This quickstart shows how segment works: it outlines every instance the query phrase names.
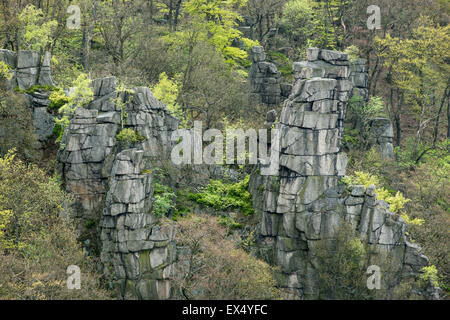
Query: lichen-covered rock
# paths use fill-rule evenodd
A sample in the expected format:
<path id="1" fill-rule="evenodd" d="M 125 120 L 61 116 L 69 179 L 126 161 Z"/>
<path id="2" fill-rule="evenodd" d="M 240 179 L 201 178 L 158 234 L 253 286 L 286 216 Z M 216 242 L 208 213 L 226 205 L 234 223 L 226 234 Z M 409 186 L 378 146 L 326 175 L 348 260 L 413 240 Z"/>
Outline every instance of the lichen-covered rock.
<path id="1" fill-rule="evenodd" d="M 260 176 L 258 170 L 253 171 L 249 189 L 252 194 L 255 209 L 261 216 L 259 233 L 262 256 L 269 262 L 281 266 L 280 285 L 297 298 L 317 298 L 319 293 L 317 252 L 319 240 L 334 241 L 340 226 L 347 222 L 364 243 L 372 248 L 371 260 L 388 262 L 392 271 L 384 293 L 386 299 L 403 276 L 416 275 L 429 261 L 420 251 L 420 247 L 410 242 L 406 234 L 406 225 L 403 220 L 389 211 L 389 206 L 383 201 L 376 200 L 375 186 L 353 186 L 349 193 L 338 184 L 339 178 L 345 175 L 347 157 L 341 150 L 341 141 L 346 107 L 354 86 L 367 87 L 364 60 L 359 60 L 350 65 L 347 54 L 310 47 L 307 51 L 308 62 L 294 63 L 295 83 L 281 113 L 279 123 L 275 124 L 280 133 L 280 156 L 278 176 Z M 388 124 L 376 119 L 374 129 L 380 137 L 392 136 Z M 279 188 L 272 188 L 275 181 Z"/>
<path id="2" fill-rule="evenodd" d="M 273 63 L 266 61 L 266 55 L 262 46 L 255 46 L 251 49 L 252 61 L 253 63 L 249 71 L 248 80 L 252 88 L 251 97 L 255 97 L 264 103 L 270 106 L 279 105 L 289 94 L 291 85 L 286 83 L 282 83 L 281 74 Z"/>
<path id="3" fill-rule="evenodd" d="M 0 60 L 7 64 L 11 68 L 12 77 L 7 82 L 7 89 L 12 90 L 17 87 L 22 90 L 29 89 L 36 85 L 44 85 L 53 86 L 53 82 L 51 76 L 50 61 L 51 63 L 51 53 L 46 51 L 42 57 L 38 52 L 30 50 L 20 50 L 17 54 L 10 50 L 0 49 Z M 46 110 L 51 102 L 49 99 L 49 92 L 43 91 L 36 91 L 29 93 L 25 93 L 30 103 L 37 137 L 40 142 L 46 142 L 48 138 L 53 134 L 54 124 L 53 116 Z"/>
<path id="4" fill-rule="evenodd" d="M 370 121 L 369 125 L 370 129 L 369 134 L 369 143 L 378 147 L 380 151 L 382 156 L 385 158 L 394 159 L 393 141 L 393 137 L 394 137 L 392 124 L 389 119 L 380 117 L 378 117 Z"/>

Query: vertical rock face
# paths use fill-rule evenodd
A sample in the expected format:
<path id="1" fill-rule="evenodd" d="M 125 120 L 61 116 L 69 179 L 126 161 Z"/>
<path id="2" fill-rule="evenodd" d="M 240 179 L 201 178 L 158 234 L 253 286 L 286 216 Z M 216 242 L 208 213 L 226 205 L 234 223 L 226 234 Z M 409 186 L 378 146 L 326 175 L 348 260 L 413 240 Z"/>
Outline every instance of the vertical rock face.
<path id="1" fill-rule="evenodd" d="M 77 217 L 82 222 L 99 219 L 101 250 L 101 262 L 103 263 L 105 276 L 118 291 L 122 298 L 163 299 L 170 299 L 171 289 L 168 279 L 175 256 L 175 248 L 173 238 L 173 226 L 160 225 L 157 217 L 151 213 L 153 189 L 152 184 L 154 167 L 159 167 L 169 159 L 172 144 L 170 140 L 171 132 L 178 128 L 178 120 L 170 115 L 165 105 L 158 101 L 149 89 L 143 87 L 135 88 L 130 92 L 116 92 L 116 79 L 111 77 L 93 80 L 94 100 L 84 109 L 78 107 L 64 135 L 62 143 L 65 147 L 59 153 L 59 159 L 62 164 L 67 190 L 76 197 Z M 146 139 L 141 142 L 116 141 L 116 135 L 122 127 L 133 129 Z"/>
<path id="2" fill-rule="evenodd" d="M 29 50 L 20 50 L 17 54 L 10 50 L 0 49 L 0 60 L 7 64 L 10 68 L 12 72 L 12 76 L 7 85 L 8 89 L 12 90 L 17 87 L 22 90 L 26 90 L 36 85 L 43 85 L 54 86 L 50 70 L 51 55 L 48 51 L 42 56 L 37 52 Z M 49 96 L 49 92 L 40 92 L 36 91 L 29 93 L 25 93 L 29 101 L 31 106 L 38 139 L 42 142 L 46 141 L 48 137 L 52 135 L 54 126 L 53 117 L 47 112 L 47 108 L 50 104 Z"/>
<path id="3" fill-rule="evenodd" d="M 275 106 L 280 104 L 289 94 L 291 88 L 290 84 L 282 83 L 281 75 L 274 63 L 266 62 L 266 55 L 263 47 L 259 46 L 252 47 L 251 53 L 253 62 L 249 72 L 249 81 L 253 91 L 250 95 L 256 97 L 269 106 Z"/>
<path id="4" fill-rule="evenodd" d="M 372 145 L 378 146 L 381 152 L 381 154 L 384 158 L 388 158 L 393 159 L 394 157 L 393 141 L 393 137 L 394 137 L 392 124 L 388 118 L 377 117 L 370 122 L 369 142 Z"/>
<path id="5" fill-rule="evenodd" d="M 312 48 L 307 51 L 308 61 L 294 63 L 295 81 L 291 94 L 285 102 L 277 127 L 280 131 L 280 155 L 279 174 L 274 176 L 260 176 L 257 170 L 253 173 L 250 184 L 255 208 L 261 215 L 260 233 L 262 253 L 268 261 L 281 266 L 280 285 L 289 290 L 296 298 L 319 298 L 318 271 L 320 267 L 315 259 L 318 240 L 334 240 L 339 227 L 346 221 L 362 241 L 374 250 L 370 261 L 386 261 L 389 255 L 390 278 L 383 280 L 386 298 L 401 278 L 417 272 L 429 261 L 420 252 L 420 248 L 409 241 L 405 233 L 405 223 L 388 210 L 388 205 L 383 201 L 377 201 L 373 186 L 366 189 L 362 186 L 355 186 L 349 194 L 337 182 L 345 173 L 347 158 L 340 148 L 344 119 L 348 100 L 352 93 L 353 87 L 350 78 L 348 55 L 340 52 Z"/>
<path id="6" fill-rule="evenodd" d="M 366 59 L 357 59 L 350 63 L 350 70 L 351 72 L 350 79 L 354 86 L 353 95 L 357 95 L 361 97 L 365 101 L 367 102 L 369 98 L 369 77 L 366 65 Z"/>
<path id="7" fill-rule="evenodd" d="M 393 126 L 388 118 L 377 117 L 371 121 L 369 125 L 370 129 L 369 136 L 369 141 L 370 145 L 376 146 L 381 150 L 381 155 L 385 158 L 394 159 L 393 146 Z M 353 96 L 357 96 L 362 98 L 364 104 L 369 101 L 369 77 L 366 65 L 366 59 L 357 59 L 350 63 L 350 79 L 354 87 L 353 90 Z"/>

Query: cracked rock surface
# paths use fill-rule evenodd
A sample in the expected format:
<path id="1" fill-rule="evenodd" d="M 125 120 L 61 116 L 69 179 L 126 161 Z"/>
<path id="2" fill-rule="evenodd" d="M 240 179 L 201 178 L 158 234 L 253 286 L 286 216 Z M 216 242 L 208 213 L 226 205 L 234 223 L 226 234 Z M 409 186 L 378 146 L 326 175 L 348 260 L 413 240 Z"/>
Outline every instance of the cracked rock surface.
<path id="1" fill-rule="evenodd" d="M 338 181 L 345 175 L 347 157 L 341 150 L 341 140 L 344 128 L 343 123 L 349 98 L 354 88 L 350 76 L 348 55 L 340 52 L 310 48 L 307 52 L 308 62 L 294 63 L 295 81 L 291 94 L 285 102 L 277 127 L 280 131 L 280 157 L 278 173 L 272 176 L 261 176 L 259 169 L 253 172 L 250 183 L 254 207 L 261 216 L 259 233 L 261 249 L 266 260 L 280 267 L 280 285 L 288 290 L 294 298 L 310 298 L 315 299 L 319 298 L 318 267 L 314 260 L 318 241 L 323 239 L 334 240 L 340 225 L 347 222 L 362 242 L 372 248 L 372 261 L 389 258 L 392 275 L 383 285 L 387 289 L 384 294 L 387 299 L 401 279 L 415 274 L 428 263 L 419 246 L 411 242 L 407 235 L 405 222 L 390 211 L 387 203 L 376 199 L 375 187 L 353 186 L 349 193 Z M 365 71 L 364 66 L 359 64 L 350 67 L 360 73 Z M 365 85 L 365 76 L 356 81 L 357 87 Z"/>

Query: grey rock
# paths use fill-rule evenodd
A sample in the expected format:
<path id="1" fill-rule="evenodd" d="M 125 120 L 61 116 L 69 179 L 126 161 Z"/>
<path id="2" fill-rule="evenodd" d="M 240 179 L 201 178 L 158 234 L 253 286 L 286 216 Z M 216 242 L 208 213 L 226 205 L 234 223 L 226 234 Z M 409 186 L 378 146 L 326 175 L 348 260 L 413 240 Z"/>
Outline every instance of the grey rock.
<path id="1" fill-rule="evenodd" d="M 47 108 L 45 107 L 42 107 L 38 108 L 34 108 L 33 113 L 34 124 L 36 128 L 36 133 L 39 140 L 40 141 L 46 141 L 53 133 L 54 125 L 54 121 L 52 116 L 47 112 Z"/>

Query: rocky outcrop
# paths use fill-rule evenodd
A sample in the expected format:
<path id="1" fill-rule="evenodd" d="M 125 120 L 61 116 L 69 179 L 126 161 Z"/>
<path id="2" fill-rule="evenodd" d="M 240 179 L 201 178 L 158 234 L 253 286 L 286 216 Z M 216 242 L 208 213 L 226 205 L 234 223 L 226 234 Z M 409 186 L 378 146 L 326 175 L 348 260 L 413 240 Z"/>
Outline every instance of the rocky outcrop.
<path id="1" fill-rule="evenodd" d="M 42 56 L 37 52 L 30 50 L 20 50 L 17 54 L 11 50 L 0 49 L 0 60 L 7 64 L 10 68 L 13 76 L 8 81 L 7 85 L 10 90 L 17 88 L 21 90 L 25 90 L 37 85 L 53 86 L 54 84 L 51 75 L 51 55 L 48 51 Z M 50 105 L 49 95 L 49 91 L 37 91 L 25 93 L 30 103 L 33 115 L 36 132 L 39 141 L 44 142 L 52 135 L 54 126 L 53 118 L 46 108 Z"/>
<path id="2" fill-rule="evenodd" d="M 382 157 L 389 159 L 394 159 L 393 146 L 393 129 L 392 124 L 388 118 L 378 117 L 371 120 L 369 124 L 369 140 L 368 142 L 370 146 L 376 146 L 380 151 Z M 353 102 L 355 103 L 366 104 L 369 100 L 369 75 L 366 66 L 366 59 L 357 59 L 350 63 L 350 79 L 353 85 L 353 96 L 362 98 L 358 101 Z"/>
<path id="3" fill-rule="evenodd" d="M 263 47 L 259 46 L 256 46 L 251 49 L 252 65 L 249 72 L 248 79 L 252 89 L 250 97 L 261 101 L 270 107 L 271 106 L 278 106 L 289 94 L 292 86 L 289 84 L 282 81 L 281 73 L 277 69 L 276 65 L 270 62 L 266 61 L 266 55 Z"/>
<path id="4" fill-rule="evenodd" d="M 266 260 L 281 267 L 280 286 L 286 288 L 296 298 L 319 298 L 319 282 L 318 275 L 320 267 L 316 261 L 318 241 L 335 239 L 340 226 L 346 221 L 362 242 L 371 248 L 370 261 L 384 261 L 389 266 L 389 277 L 383 277 L 383 297 L 390 298 L 392 291 L 402 278 L 417 274 L 422 267 L 427 265 L 428 260 L 421 252 L 419 247 L 408 239 L 405 222 L 389 210 L 389 206 L 383 201 L 377 200 L 374 187 L 355 186 L 349 191 L 338 182 L 345 173 L 347 158 L 340 148 L 347 103 L 353 91 L 347 54 L 333 51 L 312 48 L 307 50 L 308 61 L 294 63 L 295 81 L 291 94 L 285 102 L 277 127 L 280 133 L 279 142 L 280 163 L 278 173 L 271 176 L 261 176 L 256 169 L 252 175 L 250 187 L 256 211 L 261 215 L 260 230 L 260 244 L 262 254 Z"/>
<path id="5" fill-rule="evenodd" d="M 370 129 L 369 134 L 369 144 L 377 147 L 380 151 L 381 155 L 385 158 L 392 159 L 394 158 L 393 139 L 394 135 L 391 121 L 388 118 L 378 117 L 370 121 L 369 125 Z"/>
<path id="6" fill-rule="evenodd" d="M 94 100 L 85 108 L 77 108 L 63 137 L 59 158 L 63 166 L 63 172 L 67 190 L 74 195 L 78 224 L 82 228 L 88 221 L 99 221 L 101 256 L 105 276 L 122 298 L 165 299 L 170 298 L 171 288 L 167 280 L 174 260 L 175 248 L 173 240 L 173 226 L 162 226 L 152 211 L 153 179 L 155 167 L 163 167 L 169 158 L 172 144 L 170 140 L 171 132 L 178 128 L 178 120 L 171 116 L 166 106 L 157 100 L 148 88 L 140 87 L 130 91 L 116 92 L 116 78 L 108 77 L 93 81 Z M 117 141 L 116 135 L 122 127 L 132 129 L 144 138 L 142 142 Z"/>
<path id="7" fill-rule="evenodd" d="M 38 52 L 30 50 L 20 50 L 17 54 L 11 50 L 0 49 L 0 59 L 9 65 L 10 69 L 13 71 L 13 75 L 10 81 L 11 90 L 17 86 L 22 90 L 27 89 L 35 85 L 47 85 L 52 86 L 53 82 L 50 69 L 51 63 L 51 53 L 46 51 L 42 57 Z"/>
<path id="8" fill-rule="evenodd" d="M 350 79 L 354 87 L 353 91 L 353 95 L 357 95 L 363 99 L 363 101 L 367 102 L 369 98 L 369 76 L 366 65 L 366 59 L 357 59 L 350 63 Z"/>

